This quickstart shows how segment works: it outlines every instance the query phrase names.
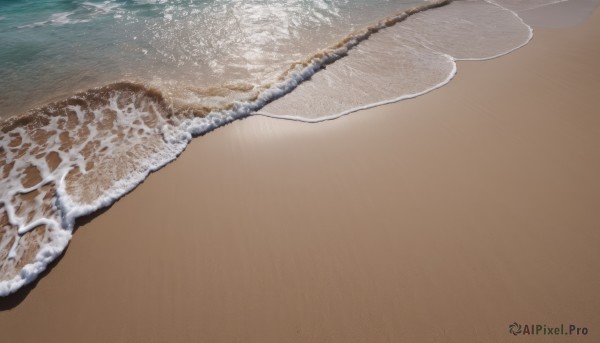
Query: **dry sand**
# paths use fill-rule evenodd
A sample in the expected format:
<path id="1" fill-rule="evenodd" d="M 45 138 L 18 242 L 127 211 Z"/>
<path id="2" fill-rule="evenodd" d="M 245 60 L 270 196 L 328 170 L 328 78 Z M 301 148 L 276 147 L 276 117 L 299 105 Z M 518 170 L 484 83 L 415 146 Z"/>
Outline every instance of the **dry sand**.
<path id="1" fill-rule="evenodd" d="M 241 120 L 195 140 L 183 155 L 102 214 L 80 227 L 64 257 L 37 284 L 0 301 L 0 336 L 3 342 L 550 342 L 600 341 L 600 70 L 600 11 L 583 25 L 567 29 L 539 29 L 530 45 L 495 61 L 460 62 L 458 76 L 447 86 L 419 98 L 354 114 L 329 122 L 310 124 L 256 117 Z M 574 324 L 590 329 L 587 337 L 512 337 L 507 326 L 513 323 Z"/>

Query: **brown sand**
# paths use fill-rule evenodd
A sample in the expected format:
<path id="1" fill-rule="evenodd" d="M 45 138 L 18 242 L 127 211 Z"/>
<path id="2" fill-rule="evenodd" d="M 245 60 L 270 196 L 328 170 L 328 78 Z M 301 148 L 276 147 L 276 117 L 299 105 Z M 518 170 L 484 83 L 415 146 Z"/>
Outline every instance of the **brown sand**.
<path id="1" fill-rule="evenodd" d="M 77 231 L 65 256 L 36 286 L 0 301 L 0 336 L 3 342 L 538 342 L 600 341 L 600 97 L 600 11 L 579 28 L 537 30 L 533 43 L 507 56 L 486 62 L 460 62 L 458 76 L 449 85 L 423 97 L 346 116 L 334 121 L 310 124 L 255 117 L 235 123 L 195 140 L 181 158 L 149 178 L 143 185 Z M 590 329 L 587 337 L 511 337 L 507 326 L 513 323 L 574 324 Z"/>

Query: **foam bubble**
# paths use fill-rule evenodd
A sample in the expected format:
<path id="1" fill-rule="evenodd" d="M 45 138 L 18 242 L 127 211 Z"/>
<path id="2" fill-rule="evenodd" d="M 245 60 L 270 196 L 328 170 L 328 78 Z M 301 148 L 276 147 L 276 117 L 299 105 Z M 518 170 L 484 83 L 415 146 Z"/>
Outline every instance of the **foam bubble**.
<path id="1" fill-rule="evenodd" d="M 163 166 L 181 153 L 191 138 L 205 133 L 259 109 L 269 102 L 289 92 L 318 71 L 321 67 L 345 56 L 348 50 L 378 31 L 420 11 L 446 4 L 447 0 L 440 0 L 397 14 L 345 38 L 334 45 L 293 64 L 277 77 L 263 85 L 231 84 L 212 89 L 185 89 L 185 100 L 175 96 L 166 101 L 163 93 L 134 83 L 119 83 L 81 93 L 61 102 L 52 104 L 2 124 L 0 140 L 1 167 L 3 172 L 0 187 L 3 191 L 0 201 L 1 234 L 0 243 L 0 295 L 7 295 L 30 281 L 64 250 L 70 238 L 76 219 L 109 205 L 143 181 L 150 172 Z"/>
<path id="2" fill-rule="evenodd" d="M 122 83 L 88 91 L 32 112 L 27 116 L 14 119 L 2 125 L 0 139 L 0 170 L 2 174 L 0 187 L 3 191 L 0 200 L 0 295 L 8 294 L 30 281 L 64 250 L 70 238 L 76 218 L 108 205 L 134 187 L 152 171 L 175 158 L 187 144 L 187 140 L 165 143 L 162 129 L 168 123 L 165 117 L 169 110 L 159 95 L 139 85 Z"/>
<path id="3" fill-rule="evenodd" d="M 449 4 L 451 0 L 436 0 L 386 17 L 370 26 L 352 33 L 333 45 L 310 55 L 260 84 L 237 82 L 209 88 L 161 84 L 161 90 L 130 82 L 120 82 L 78 94 L 0 124 L 0 297 L 9 294 L 35 279 L 67 246 L 77 219 L 109 205 L 141 183 L 148 174 L 176 158 L 192 138 L 258 111 L 271 116 L 309 121 L 330 119 L 355 110 L 422 94 L 449 82 L 456 70 L 455 59 L 483 59 L 497 57 L 526 44 L 531 37 L 531 30 L 514 12 L 489 1 L 459 1 L 439 10 L 428 10 Z M 98 11 L 105 12 L 113 8 L 108 0 Z M 63 13 L 57 22 L 71 16 Z"/>

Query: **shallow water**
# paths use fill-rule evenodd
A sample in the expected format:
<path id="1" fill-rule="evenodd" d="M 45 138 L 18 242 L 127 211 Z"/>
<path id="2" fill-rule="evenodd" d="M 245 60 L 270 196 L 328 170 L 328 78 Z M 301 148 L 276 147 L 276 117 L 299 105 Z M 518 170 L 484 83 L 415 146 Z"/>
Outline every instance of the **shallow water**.
<path id="1" fill-rule="evenodd" d="M 120 80 L 136 81 L 182 91 L 187 87 L 212 87 L 227 82 L 254 85 L 260 84 L 293 62 L 320 48 L 326 47 L 353 30 L 419 1 L 368 0 L 314 1 L 295 0 L 279 1 L 252 0 L 243 2 L 227 0 L 207 1 L 185 1 L 181 0 L 161 1 L 46 1 L 0 1 L 0 38 L 3 48 L 0 52 L 0 77 L 3 81 L 0 85 L 0 116 L 15 115 L 30 109 L 32 104 L 43 105 L 51 99 L 59 99 L 89 88 Z"/>
<path id="2" fill-rule="evenodd" d="M 456 72 L 456 59 L 486 59 L 500 56 L 528 43 L 533 31 L 518 15 L 556 5 L 549 1 L 474 0 L 456 1 L 393 1 L 377 0 L 313 1 L 290 0 L 273 3 L 265 1 L 39 1 L 0 1 L 0 62 L 0 113 L 5 119 L 0 124 L 0 295 L 7 295 L 35 278 L 66 248 L 77 218 L 109 205 L 143 181 L 148 174 L 174 159 L 184 150 L 190 139 L 238 118 L 254 114 L 308 121 L 331 119 L 356 110 L 423 94 L 448 82 Z"/>

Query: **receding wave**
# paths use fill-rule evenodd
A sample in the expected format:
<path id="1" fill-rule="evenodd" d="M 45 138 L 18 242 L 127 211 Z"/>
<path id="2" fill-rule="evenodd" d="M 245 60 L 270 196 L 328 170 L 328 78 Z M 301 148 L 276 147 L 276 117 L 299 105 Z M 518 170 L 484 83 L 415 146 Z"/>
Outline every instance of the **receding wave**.
<path id="1" fill-rule="evenodd" d="M 482 1 L 456 1 L 439 11 L 429 11 L 410 17 L 400 25 L 389 28 L 349 52 L 347 57 L 315 75 L 308 81 L 303 83 L 293 92 L 261 109 L 257 114 L 279 118 L 315 122 L 332 119 L 358 110 L 417 96 L 435 89 L 449 82 L 456 72 L 456 60 L 483 60 L 498 57 L 525 45 L 532 38 L 532 30 L 512 11 L 493 3 Z"/>
<path id="2" fill-rule="evenodd" d="M 480 0 L 466 1 L 436 0 L 390 15 L 363 29 L 351 33 L 329 47 L 315 52 L 260 83 L 234 81 L 214 87 L 172 83 L 152 86 L 137 82 L 123 81 L 88 90 L 0 123 L 0 267 L 0 296 L 8 295 L 36 278 L 67 246 L 78 218 L 92 213 L 111 204 L 143 181 L 149 173 L 165 165 L 181 154 L 191 139 L 239 118 L 260 112 L 271 116 L 311 121 L 328 119 L 354 110 L 421 94 L 448 82 L 456 71 L 455 59 L 483 59 L 501 55 L 521 46 L 531 38 L 531 29 L 513 12 L 495 3 Z"/>

